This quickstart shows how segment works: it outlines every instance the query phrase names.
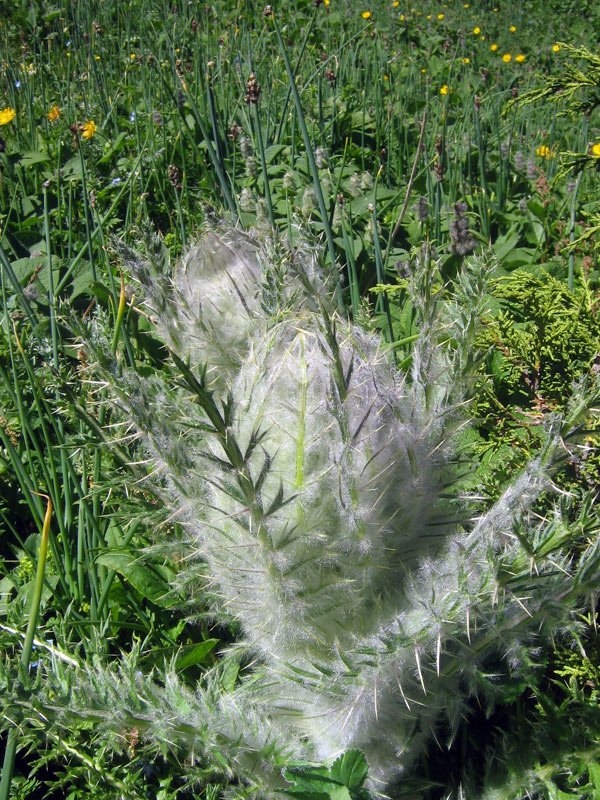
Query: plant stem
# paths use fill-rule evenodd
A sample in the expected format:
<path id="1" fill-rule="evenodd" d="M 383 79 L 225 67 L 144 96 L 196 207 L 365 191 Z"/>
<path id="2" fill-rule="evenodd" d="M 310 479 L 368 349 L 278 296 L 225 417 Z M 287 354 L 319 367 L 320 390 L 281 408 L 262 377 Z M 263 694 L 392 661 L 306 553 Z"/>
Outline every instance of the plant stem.
<path id="1" fill-rule="evenodd" d="M 41 599 L 48 546 L 49 532 L 52 515 L 52 503 L 50 497 L 36 492 L 40 496 L 45 497 L 47 501 L 47 506 L 42 528 L 34 590 L 29 617 L 21 658 L 21 664 L 25 675 L 29 668 Z M 14 726 L 9 733 L 5 752 L 0 785 L 0 800 L 8 800 L 9 796 L 16 752 L 18 729 Z"/>

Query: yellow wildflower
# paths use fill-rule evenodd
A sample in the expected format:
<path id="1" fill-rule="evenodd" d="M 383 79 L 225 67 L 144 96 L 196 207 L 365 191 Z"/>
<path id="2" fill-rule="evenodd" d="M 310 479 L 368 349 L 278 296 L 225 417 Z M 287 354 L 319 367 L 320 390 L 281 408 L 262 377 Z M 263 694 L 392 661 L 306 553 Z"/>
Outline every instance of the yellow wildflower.
<path id="1" fill-rule="evenodd" d="M 470 59 L 467 57 L 466 57 L 462 59 L 462 63 L 464 64 L 468 64 L 470 63 Z"/>
<path id="2" fill-rule="evenodd" d="M 440 94 L 444 96 L 448 94 L 448 87 L 445 83 L 440 89 Z"/>
<path id="3" fill-rule="evenodd" d="M 362 12 L 362 18 L 366 20 L 370 19 L 372 15 L 372 12 L 370 11 L 366 11 Z"/>
<path id="4" fill-rule="evenodd" d="M 443 13 L 439 13 L 438 16 L 438 20 L 442 20 L 444 19 L 444 15 Z"/>
<path id="5" fill-rule="evenodd" d="M 49 110 L 46 115 L 49 121 L 52 122 L 56 121 L 60 117 L 61 113 L 60 109 L 57 105 L 53 105 Z"/>
<path id="6" fill-rule="evenodd" d="M 5 125 L 11 122 L 15 118 L 16 114 L 15 109 L 10 106 L 0 110 L 0 125 Z"/>
<path id="7" fill-rule="evenodd" d="M 542 145 L 536 149 L 536 154 L 539 156 L 547 159 L 555 155 L 554 151 L 550 149 L 547 145 Z"/>
<path id="8" fill-rule="evenodd" d="M 327 8 L 329 6 L 330 2 L 330 0 L 324 0 L 324 4 Z"/>
<path id="9" fill-rule="evenodd" d="M 400 17 L 400 21 L 404 21 L 404 14 L 401 14 Z"/>
<path id="10" fill-rule="evenodd" d="M 81 134 L 84 139 L 91 139 L 94 135 L 97 129 L 97 127 L 94 121 L 90 120 L 83 124 L 81 128 Z"/>
<path id="11" fill-rule="evenodd" d="M 480 26 L 479 28 L 478 26 L 473 29 L 473 34 L 475 35 L 479 35 L 481 31 L 480 30 Z"/>
<path id="12" fill-rule="evenodd" d="M 495 43 L 491 45 L 490 48 L 491 51 L 494 52 L 498 49 L 498 44 Z"/>
<path id="13" fill-rule="evenodd" d="M 510 53 L 507 53 L 503 54 L 502 58 L 505 63 L 509 63 L 511 61 L 512 57 Z"/>
<path id="14" fill-rule="evenodd" d="M 600 157 L 600 142 L 596 143 L 597 144 L 592 145 L 591 151 L 594 156 Z"/>
<path id="15" fill-rule="evenodd" d="M 516 32 L 516 28 L 513 24 L 511 27 L 510 25 L 509 31 L 512 32 Z"/>
<path id="16" fill-rule="evenodd" d="M 519 54 L 515 57 L 515 61 L 519 63 L 523 63 L 525 60 L 525 55 L 523 54 Z"/>
<path id="17" fill-rule="evenodd" d="M 552 48 L 553 52 L 559 52 L 560 50 L 561 49 L 559 44 L 554 44 Z"/>
<path id="18" fill-rule="evenodd" d="M 426 18 L 428 20 L 430 20 L 432 16 L 431 14 L 428 14 Z"/>
<path id="19" fill-rule="evenodd" d="M 393 7 L 398 7 L 399 5 L 399 0 L 394 0 L 393 5 L 392 3 Z"/>

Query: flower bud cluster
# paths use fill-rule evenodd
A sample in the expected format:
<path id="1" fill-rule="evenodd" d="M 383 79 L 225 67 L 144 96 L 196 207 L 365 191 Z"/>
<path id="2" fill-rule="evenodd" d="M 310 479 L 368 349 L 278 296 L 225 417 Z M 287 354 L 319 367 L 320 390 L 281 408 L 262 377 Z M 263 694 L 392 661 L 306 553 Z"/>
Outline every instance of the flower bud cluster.
<path id="1" fill-rule="evenodd" d="M 472 253 L 476 247 L 476 242 L 470 229 L 468 217 L 466 216 L 467 206 L 465 202 L 457 202 L 454 206 L 454 217 L 449 226 L 449 230 L 451 241 L 450 250 L 456 255 L 463 257 Z"/>

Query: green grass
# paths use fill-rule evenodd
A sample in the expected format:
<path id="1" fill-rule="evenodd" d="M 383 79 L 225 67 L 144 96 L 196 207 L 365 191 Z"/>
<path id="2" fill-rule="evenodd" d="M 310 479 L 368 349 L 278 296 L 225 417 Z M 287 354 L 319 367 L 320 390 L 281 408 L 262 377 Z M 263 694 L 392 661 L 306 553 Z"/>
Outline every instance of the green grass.
<path id="1" fill-rule="evenodd" d="M 478 472 L 464 488 L 497 498 L 505 481 L 537 450 L 544 413 L 564 408 L 573 380 L 594 379 L 600 347 L 597 294 L 600 285 L 598 246 L 600 135 L 598 62 L 568 46 L 596 48 L 600 14 L 595 4 L 424 3 L 290 2 L 265 15 L 263 3 L 218 0 L 210 5 L 147 2 L 2 2 L 3 95 L 0 104 L 0 642 L 6 664 L 0 667 L 0 687 L 21 680 L 25 694 L 34 690 L 35 670 L 18 669 L 34 592 L 41 592 L 34 651 L 57 650 L 85 663 L 108 663 L 134 645 L 145 673 L 172 661 L 179 678 L 193 686 L 218 661 L 216 641 L 235 641 L 236 623 L 216 625 L 200 588 L 177 584 L 178 564 L 187 554 L 178 537 L 178 522 L 139 482 L 147 470 L 125 421 L 107 405 L 108 393 L 73 333 L 96 315 L 109 334 L 107 346 L 121 368 L 143 376 L 172 375 L 168 352 L 156 336 L 116 240 L 153 257 L 163 273 L 214 217 L 246 229 L 273 229 L 296 244 L 298 222 L 318 239 L 324 261 L 340 268 L 339 308 L 359 322 L 378 329 L 393 346 L 397 366 L 408 368 L 417 331 L 405 280 L 422 245 L 433 246 L 441 283 L 462 275 L 464 256 L 452 235 L 456 203 L 464 203 L 474 248 L 493 259 L 496 285 L 481 341 L 491 349 L 479 373 L 473 427 L 466 436 L 478 459 Z M 559 641 L 542 668 L 500 700 L 500 721 L 515 739 L 521 723 L 524 741 L 574 716 L 545 762 L 520 764 L 515 746 L 506 769 L 513 798 L 530 787 L 540 797 L 588 797 L 598 790 L 598 718 L 592 713 L 597 691 L 585 654 L 598 652 L 594 608 L 581 623 L 577 665 L 567 658 L 568 645 Z M 149 766 L 132 728 L 119 755 L 97 744 L 92 724 L 84 737 L 62 740 L 39 736 L 40 720 L 5 720 L 17 749 L 14 776 L 0 787 L 0 798 L 31 796 L 42 785 L 53 797 L 171 796 L 203 769 L 170 752 Z M 573 553 L 598 535 L 584 504 L 598 490 L 597 421 L 593 413 L 584 424 L 580 459 L 571 459 L 556 480 L 570 495 L 564 517 L 571 521 Z M 416 791 L 433 800 L 457 781 L 435 753 L 418 771 Z M 52 500 L 47 563 L 37 575 L 46 503 L 41 494 Z M 462 763 L 475 771 L 485 756 L 465 733 Z M 563 327 L 547 334 L 554 316 L 572 321 L 576 342 Z M 256 103 L 245 101 L 251 72 L 260 88 Z M 170 541 L 158 549 L 154 533 L 161 525 Z M 560 287 L 552 300 L 543 289 L 551 281 Z M 185 609 L 204 621 L 190 625 Z"/>

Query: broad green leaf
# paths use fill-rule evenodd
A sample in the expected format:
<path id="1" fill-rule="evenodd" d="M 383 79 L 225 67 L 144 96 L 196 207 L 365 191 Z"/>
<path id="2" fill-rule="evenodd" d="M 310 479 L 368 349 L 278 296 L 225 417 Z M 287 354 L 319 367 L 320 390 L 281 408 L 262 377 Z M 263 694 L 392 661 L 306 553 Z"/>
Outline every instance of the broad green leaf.
<path id="1" fill-rule="evenodd" d="M 329 790 L 329 797 L 333 800 L 352 800 L 352 796 L 348 787 L 344 785 L 338 786 L 333 786 Z"/>
<path id="2" fill-rule="evenodd" d="M 310 791 L 306 789 L 283 789 L 279 791 L 298 800 L 329 800 L 330 796 L 329 792 L 324 792 Z M 329 785 L 333 786 L 335 785 L 331 784 Z"/>
<path id="3" fill-rule="evenodd" d="M 72 300 L 82 294 L 92 295 L 93 275 L 91 265 L 87 261 L 82 263 L 82 269 L 72 278 L 71 285 L 71 298 Z"/>
<path id="4" fill-rule="evenodd" d="M 16 584 L 10 576 L 5 576 L 0 582 L 0 616 L 6 616 L 8 612 L 8 600 L 10 595 L 16 587 Z"/>
<path id="5" fill-rule="evenodd" d="M 595 797 L 600 797 L 600 763 L 597 761 L 589 761 L 588 768 L 590 779 L 594 787 L 595 792 L 594 793 Z"/>
<path id="6" fill-rule="evenodd" d="M 544 205 L 540 203 L 535 201 L 534 199 L 530 199 L 527 203 L 527 207 L 531 214 L 539 220 L 542 221 L 546 219 L 547 215 L 547 209 Z"/>
<path id="7" fill-rule="evenodd" d="M 130 552 L 114 550 L 108 550 L 97 557 L 96 562 L 113 570 L 120 574 L 136 589 L 145 597 L 161 607 L 168 608 L 177 603 L 177 599 L 169 594 L 168 571 L 165 567 L 156 565 L 150 566 L 140 562 L 139 558 Z"/>
<path id="8" fill-rule="evenodd" d="M 270 146 L 265 149 L 265 160 L 267 164 L 270 164 L 282 151 L 286 149 L 286 145 L 280 144 L 275 144 Z"/>
<path id="9" fill-rule="evenodd" d="M 328 797 L 329 790 L 329 786 L 336 786 L 332 782 L 329 775 L 329 771 L 327 767 L 318 767 L 311 765 L 301 765 L 290 767 L 284 770 L 284 778 L 294 786 L 285 792 L 298 796 L 303 792 L 303 796 L 310 795 L 315 795 Z"/>
<path id="10" fill-rule="evenodd" d="M 182 655 L 176 660 L 176 668 L 178 672 L 191 666 L 195 666 L 204 662 L 207 656 L 214 648 L 219 641 L 218 639 L 208 639 L 204 641 L 193 645 L 181 647 L 181 651 Z"/>
<path id="11" fill-rule="evenodd" d="M 47 259 L 46 255 L 39 256 L 36 256 L 21 258 L 15 260 L 10 263 L 18 280 L 23 282 L 29 279 L 33 272 L 38 271 L 46 265 Z"/>
<path id="12" fill-rule="evenodd" d="M 331 777 L 335 780 L 351 788 L 359 788 L 364 782 L 368 773 L 368 763 L 363 753 L 357 749 L 353 749 L 345 752 L 335 761 L 331 768 Z"/>
<path id="13" fill-rule="evenodd" d="M 38 151 L 27 151 L 23 153 L 21 157 L 20 162 L 22 166 L 27 167 L 40 163 L 48 161 L 50 157 L 48 153 L 42 149 Z"/>
<path id="14" fill-rule="evenodd" d="M 101 164 L 107 163 L 111 160 L 114 155 L 121 150 L 124 144 L 127 133 L 123 130 L 117 137 L 103 157 L 97 162 Z"/>
<path id="15" fill-rule="evenodd" d="M 239 671 L 239 663 L 233 659 L 228 659 L 224 665 L 221 672 L 221 684 L 224 690 L 228 692 L 232 692 L 236 682 Z"/>
<path id="16" fill-rule="evenodd" d="M 69 180 L 74 181 L 81 180 L 83 176 L 81 158 L 77 155 L 68 160 L 65 165 L 61 169 L 61 175 L 64 180 Z"/>
<path id="17" fill-rule="evenodd" d="M 498 237 L 493 245 L 493 250 L 500 262 L 503 261 L 508 254 L 516 247 L 521 237 L 520 233 L 516 231 L 517 226 L 515 225 L 505 234 Z"/>

